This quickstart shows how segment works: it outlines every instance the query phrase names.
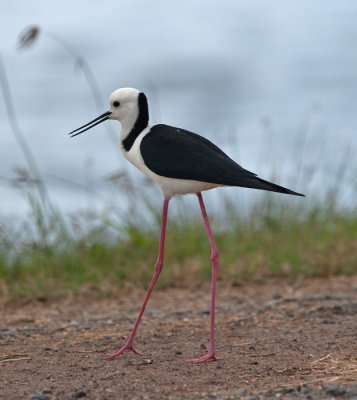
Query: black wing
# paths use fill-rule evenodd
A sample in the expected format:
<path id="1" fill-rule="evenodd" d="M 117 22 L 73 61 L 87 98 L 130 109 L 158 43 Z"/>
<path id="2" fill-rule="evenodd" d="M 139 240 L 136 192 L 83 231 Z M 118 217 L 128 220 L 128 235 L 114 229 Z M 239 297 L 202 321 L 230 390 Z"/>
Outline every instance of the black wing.
<path id="1" fill-rule="evenodd" d="M 140 146 L 141 153 L 145 164 L 152 171 L 161 176 L 172 178 L 194 180 L 230 186 L 238 186 L 291 194 L 301 195 L 290 190 L 258 178 L 255 174 L 243 168 L 224 153 L 221 149 L 205 138 L 189 131 L 162 124 L 152 126 L 150 131 L 143 139 Z"/>

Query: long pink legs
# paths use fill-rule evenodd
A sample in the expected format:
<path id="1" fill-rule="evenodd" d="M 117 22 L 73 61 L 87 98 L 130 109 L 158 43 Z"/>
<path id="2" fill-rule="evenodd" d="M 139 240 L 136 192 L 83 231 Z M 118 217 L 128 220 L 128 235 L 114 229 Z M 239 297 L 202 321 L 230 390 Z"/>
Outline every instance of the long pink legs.
<path id="1" fill-rule="evenodd" d="M 121 354 L 126 350 L 130 350 L 137 354 L 143 355 L 135 349 L 133 345 L 134 338 L 142 316 L 151 293 L 158 278 L 163 266 L 164 246 L 166 226 L 169 199 L 164 199 L 162 216 L 161 233 L 160 239 L 159 252 L 157 261 L 155 265 L 155 272 L 141 307 L 136 321 L 132 331 L 126 343 L 121 349 L 116 352 L 112 354 L 108 354 L 104 359 L 111 359 Z"/>
<path id="2" fill-rule="evenodd" d="M 214 333 L 215 307 L 216 285 L 218 265 L 219 254 L 217 250 L 208 219 L 201 193 L 199 192 L 197 195 L 199 201 L 204 222 L 210 243 L 211 247 L 212 272 L 211 293 L 210 316 L 210 334 L 209 349 L 208 354 L 199 358 L 186 360 L 186 361 L 196 363 L 201 363 L 211 359 L 216 360 L 215 354 Z"/>

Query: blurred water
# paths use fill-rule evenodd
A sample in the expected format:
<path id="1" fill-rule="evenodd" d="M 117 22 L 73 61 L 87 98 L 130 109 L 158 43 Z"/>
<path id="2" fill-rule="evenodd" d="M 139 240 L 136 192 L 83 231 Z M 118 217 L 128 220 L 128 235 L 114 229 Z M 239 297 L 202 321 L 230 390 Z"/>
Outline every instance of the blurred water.
<path id="1" fill-rule="evenodd" d="M 339 200 L 342 206 L 352 204 L 356 199 L 355 160 L 357 115 L 355 111 L 357 87 L 357 3 L 353 1 L 291 1 L 195 1 L 183 0 L 177 3 L 160 0 L 123 2 L 111 0 L 102 4 L 75 0 L 65 4 L 45 1 L 28 2 L 23 0 L 15 2 L 2 2 L 0 20 L 0 50 L 5 62 L 19 122 L 39 166 L 48 183 L 52 200 L 65 212 L 119 202 L 126 202 L 124 193 L 120 196 L 103 183 L 105 177 L 122 168 L 127 168 L 133 179 L 140 179 L 140 175 L 127 165 L 115 146 L 116 132 L 111 139 L 103 125 L 71 141 L 65 134 L 99 115 L 82 73 L 74 71 L 74 62 L 64 48 L 47 36 L 46 31 L 58 34 L 87 59 L 97 79 L 104 102 L 101 112 L 106 110 L 106 99 L 115 88 L 126 86 L 135 87 L 145 92 L 151 103 L 151 122 L 162 122 L 192 130 L 213 140 L 241 164 L 264 178 L 270 178 L 274 172 L 276 182 L 299 191 L 311 190 L 311 185 L 318 193 L 336 177 L 336 171 L 345 157 L 346 148 L 351 149 L 344 194 Z M 0 103 L 0 193 L 2 214 L 25 214 L 28 204 L 22 191 L 9 186 L 8 181 L 17 177 L 13 167 L 26 165 L 12 134 L 1 98 Z M 38 24 L 42 30 L 38 41 L 32 49 L 20 52 L 15 51 L 16 36 L 28 24 Z M 309 168 L 318 170 L 308 182 L 297 176 Z M 229 192 L 237 198 L 246 197 L 246 191 L 234 189 Z M 119 131 L 119 123 L 107 122 L 115 131 Z M 209 194 L 210 200 L 218 205 L 213 194 Z"/>

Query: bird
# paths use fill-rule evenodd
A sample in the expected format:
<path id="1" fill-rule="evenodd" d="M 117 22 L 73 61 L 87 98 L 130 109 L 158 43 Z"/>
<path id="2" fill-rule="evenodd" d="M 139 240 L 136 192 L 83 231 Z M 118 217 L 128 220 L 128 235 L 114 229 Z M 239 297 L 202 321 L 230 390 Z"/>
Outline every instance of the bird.
<path id="1" fill-rule="evenodd" d="M 149 125 L 149 110 L 147 98 L 143 92 L 133 88 L 121 88 L 114 91 L 109 97 L 109 110 L 86 124 L 70 132 L 70 137 L 74 137 L 108 120 L 116 120 L 120 122 L 119 144 L 124 157 L 160 187 L 164 198 L 163 203 L 158 257 L 156 262 L 153 276 L 133 328 L 126 342 L 118 351 L 106 355 L 105 359 L 112 359 L 129 350 L 137 354 L 142 355 L 134 346 L 135 335 L 146 306 L 155 284 L 163 268 L 165 234 L 169 202 L 176 195 L 194 194 L 197 196 L 211 248 L 212 277 L 211 282 L 210 323 L 209 348 L 207 354 L 200 357 L 185 360 L 192 363 L 201 363 L 211 360 L 217 360 L 214 339 L 216 286 L 219 258 L 219 254 L 215 243 L 201 192 L 220 187 L 243 187 L 300 196 L 304 195 L 260 178 L 255 174 L 243 168 L 209 140 L 202 136 L 187 130 L 163 124 Z"/>

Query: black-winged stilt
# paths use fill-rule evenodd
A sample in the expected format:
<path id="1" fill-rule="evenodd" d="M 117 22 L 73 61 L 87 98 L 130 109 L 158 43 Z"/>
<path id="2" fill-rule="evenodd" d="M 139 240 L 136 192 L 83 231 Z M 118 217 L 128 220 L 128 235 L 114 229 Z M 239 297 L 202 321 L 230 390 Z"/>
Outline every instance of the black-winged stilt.
<path id="1" fill-rule="evenodd" d="M 115 353 L 106 355 L 106 359 L 114 358 L 127 350 L 140 354 L 134 347 L 133 343 L 137 329 L 153 288 L 163 267 L 164 245 L 168 206 L 171 198 L 176 195 L 193 193 L 197 195 L 211 247 L 212 273 L 210 315 L 210 338 L 208 354 L 199 358 L 187 360 L 191 362 L 198 363 L 216 359 L 215 353 L 214 328 L 216 284 L 218 265 L 218 253 L 207 216 L 201 192 L 220 186 L 237 186 L 301 196 L 303 195 L 259 178 L 254 173 L 247 171 L 230 158 L 214 144 L 200 135 L 181 129 L 162 124 L 149 125 L 148 103 L 145 94 L 133 88 L 122 88 L 113 92 L 109 100 L 110 110 L 88 123 L 70 133 L 71 138 L 109 119 L 121 121 L 120 146 L 125 157 L 135 166 L 160 186 L 164 196 L 161 231 L 158 259 L 155 265 L 155 272 L 131 333 L 125 345 Z"/>

